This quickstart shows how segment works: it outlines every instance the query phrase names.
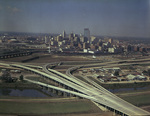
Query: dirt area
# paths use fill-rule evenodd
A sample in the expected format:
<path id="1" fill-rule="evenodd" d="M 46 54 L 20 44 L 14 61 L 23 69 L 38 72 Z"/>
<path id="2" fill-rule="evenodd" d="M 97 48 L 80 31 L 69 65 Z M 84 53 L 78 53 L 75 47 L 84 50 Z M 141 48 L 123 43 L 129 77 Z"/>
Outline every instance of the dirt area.
<path id="1" fill-rule="evenodd" d="M 84 113 L 80 114 L 82 113 L 78 114 L 58 114 L 44 115 L 32 115 L 33 116 L 113 116 L 113 113 L 111 112 L 104 112 L 102 113 L 90 113 L 86 114 L 88 113 Z M 17 115 L 5 115 L 6 116 L 19 116 Z M 18 115 L 20 116 L 24 116 L 26 115 Z M 3 115 L 1 115 L 0 116 L 5 116 Z M 28 114 L 28 116 L 29 116 L 29 115 Z M 30 115 L 30 116 L 31 116 L 31 115 Z"/>
<path id="2" fill-rule="evenodd" d="M 136 105 L 141 108 L 149 112 L 150 112 L 150 107 L 149 102 L 150 104 L 149 100 L 150 102 L 149 98 L 150 92 L 149 90 L 147 91 L 140 91 L 136 92 L 122 93 L 116 93 L 116 95 L 129 102 L 135 105 Z"/>
<path id="3" fill-rule="evenodd" d="M 37 59 L 31 60 L 25 63 L 48 63 L 53 62 L 68 61 L 89 61 L 87 60 L 92 61 L 98 61 L 96 60 L 105 61 L 113 61 L 117 59 L 115 58 L 114 57 L 110 55 L 106 56 L 96 56 L 96 57 L 94 60 L 92 55 L 72 55 L 66 54 L 68 55 L 60 54 L 50 54 L 38 53 L 34 53 L 34 54 L 27 56 L 17 57 L 5 59 L 1 59 L 2 61 L 17 62 L 22 62 L 24 60 L 31 59 L 35 57 L 39 57 Z"/>
<path id="4" fill-rule="evenodd" d="M 39 63 L 43 62 L 45 63 L 54 62 L 67 61 L 83 61 L 87 60 L 86 57 L 80 56 L 63 56 L 55 55 L 51 55 L 53 56 L 44 57 L 40 57 L 40 58 L 33 61 L 34 63 L 38 62 L 36 63 L 41 62 Z"/>
<path id="5" fill-rule="evenodd" d="M 141 106 L 143 107 L 139 107 L 141 108 L 149 112 L 150 112 L 150 106 Z"/>
<path id="6" fill-rule="evenodd" d="M 136 96 L 146 94 L 150 94 L 150 91 L 140 91 L 138 92 L 126 93 L 116 93 L 116 95 L 121 96 Z"/>
<path id="7" fill-rule="evenodd" d="M 32 107 L 27 105 L 29 104 L 33 106 L 38 105 L 40 105 L 35 107 L 40 108 L 48 108 L 49 110 L 45 112 L 44 110 L 43 115 L 41 115 L 38 111 L 38 113 L 33 110 L 32 115 L 34 116 L 35 114 L 39 116 L 112 116 L 112 112 L 104 112 L 102 111 L 90 101 L 86 99 L 78 99 L 73 97 L 71 98 L 62 98 L 56 99 L 52 98 L 48 99 L 50 98 L 31 99 L 21 98 L 19 99 L 15 98 L 11 98 L 11 97 L 8 99 L 0 99 L 0 101 L 2 104 L 6 103 L 8 105 L 16 105 L 13 107 L 17 107 L 18 105 L 24 108 L 25 109 L 29 109 L 26 107 Z M 65 109 L 64 113 L 53 113 L 53 111 L 49 111 L 53 109 L 52 106 L 54 107 L 58 106 L 56 110 L 57 110 L 61 112 L 62 108 L 63 110 L 62 106 L 65 108 L 64 111 Z M 25 113 L 20 113 L 20 116 L 24 114 L 27 114 L 31 113 L 31 111 L 27 111 L 28 113 L 21 111 Z M 78 109 L 77 111 L 75 106 L 77 106 L 78 105 L 82 105 L 77 107 L 82 107 L 80 108 L 84 110 L 81 110 L 79 108 L 79 112 Z M 15 109 L 16 111 L 13 110 L 14 114 L 17 114 L 17 109 Z M 71 110 L 68 112 L 66 108 L 68 108 Z M 11 106 L 7 106 L 9 110 L 10 107 Z M 72 112 L 73 109 L 76 112 Z M 9 115 L 12 116 L 16 116 L 14 115 Z M 86 109 L 83 107 L 87 107 Z M 51 107 L 46 107 L 49 106 Z M 72 106 L 71 108 L 69 107 Z M 22 105 L 23 103 L 23 107 Z M 59 109 L 61 110 L 58 110 Z M 6 111 L 7 113 L 7 110 Z"/>
<path id="8" fill-rule="evenodd" d="M 11 99 L 11 96 L 9 100 L 9 98 L 5 99 L 0 99 L 0 101 L 6 101 L 15 102 L 19 102 L 23 103 L 23 102 L 27 103 L 31 102 L 38 103 L 58 103 L 73 102 L 87 102 L 91 103 L 89 100 L 85 99 L 79 99 L 75 97 L 69 98 L 50 98 L 52 97 L 48 98 L 38 98 L 40 99 L 35 98 L 37 99 L 31 98 L 32 99 L 28 98 L 30 99 L 25 98 L 21 97 L 23 98 L 20 97 L 18 100 L 17 97 L 12 97 Z"/>
<path id="9" fill-rule="evenodd" d="M 16 57 L 14 58 L 3 59 L 3 61 L 18 62 L 20 62 L 24 60 L 29 59 L 33 57 L 39 56 L 39 58 L 37 59 L 32 60 L 27 63 L 48 63 L 52 62 L 67 61 L 81 61 L 88 60 L 88 58 L 84 56 L 76 56 L 62 55 L 57 55 L 43 54 L 33 54 L 29 56 Z"/>
<path id="10" fill-rule="evenodd" d="M 92 113 L 86 114 L 88 113 L 78 114 L 67 114 L 63 115 L 63 114 L 58 116 L 114 116 L 113 115 L 113 113 L 111 112 L 103 112 L 101 113 Z M 57 116 L 59 115 L 50 115 L 53 116 Z M 47 116 L 49 115 L 44 115 Z"/>

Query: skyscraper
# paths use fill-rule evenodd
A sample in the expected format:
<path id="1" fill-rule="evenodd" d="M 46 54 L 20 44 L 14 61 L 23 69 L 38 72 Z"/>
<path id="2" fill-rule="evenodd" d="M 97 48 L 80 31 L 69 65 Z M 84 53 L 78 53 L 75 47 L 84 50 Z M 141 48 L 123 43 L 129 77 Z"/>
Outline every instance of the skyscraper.
<path id="1" fill-rule="evenodd" d="M 66 34 L 64 30 L 63 32 L 63 38 L 67 37 L 66 36 Z"/>
<path id="2" fill-rule="evenodd" d="M 84 37 L 86 37 L 88 39 L 89 43 L 91 42 L 90 37 L 90 30 L 87 28 L 85 28 L 84 31 Z"/>
<path id="3" fill-rule="evenodd" d="M 48 44 L 50 41 L 50 37 L 49 39 L 46 35 L 45 38 L 45 44 Z"/>

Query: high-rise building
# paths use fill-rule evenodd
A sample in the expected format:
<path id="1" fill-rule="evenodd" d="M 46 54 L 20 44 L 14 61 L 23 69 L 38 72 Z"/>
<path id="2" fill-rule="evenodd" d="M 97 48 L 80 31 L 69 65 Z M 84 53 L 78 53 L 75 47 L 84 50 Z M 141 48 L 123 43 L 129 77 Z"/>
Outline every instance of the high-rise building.
<path id="1" fill-rule="evenodd" d="M 50 42 L 50 38 L 49 38 L 45 36 L 45 44 L 48 44 Z"/>
<path id="2" fill-rule="evenodd" d="M 66 36 L 66 34 L 64 30 L 63 32 L 63 38 L 67 37 Z"/>
<path id="3" fill-rule="evenodd" d="M 85 28 L 84 31 L 84 38 L 85 36 L 88 40 L 90 44 L 91 41 L 90 40 L 90 30 L 87 28 Z"/>
<path id="4" fill-rule="evenodd" d="M 72 40 L 73 40 L 74 36 L 73 32 L 69 34 L 69 39 Z"/>
<path id="5" fill-rule="evenodd" d="M 57 43 L 59 41 L 63 41 L 63 37 L 60 35 L 58 36 L 57 37 Z"/>
<path id="6" fill-rule="evenodd" d="M 113 43 L 113 39 L 111 38 L 107 41 L 112 44 Z"/>

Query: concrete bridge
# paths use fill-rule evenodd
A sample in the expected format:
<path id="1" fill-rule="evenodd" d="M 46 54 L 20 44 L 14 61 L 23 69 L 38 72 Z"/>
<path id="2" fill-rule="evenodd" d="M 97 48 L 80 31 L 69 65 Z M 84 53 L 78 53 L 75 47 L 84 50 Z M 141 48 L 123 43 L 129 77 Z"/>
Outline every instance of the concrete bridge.
<path id="1" fill-rule="evenodd" d="M 9 58 L 18 57 L 30 55 L 33 53 L 31 52 L 22 52 L 20 53 L 12 53 L 8 54 L 0 55 L 0 59 L 5 59 Z"/>
<path id="2" fill-rule="evenodd" d="M 69 70 L 68 72 L 69 76 L 68 76 L 57 71 L 56 70 L 48 69 L 48 66 L 45 65 L 43 68 L 43 71 L 40 71 L 36 69 L 26 66 L 18 64 L 10 64 L 10 66 L 20 68 L 31 72 L 39 75 L 51 81 L 53 81 L 58 84 L 55 86 L 43 83 L 40 82 L 27 79 L 26 80 L 33 83 L 37 84 L 44 87 L 50 88 L 55 90 L 60 91 L 63 93 L 68 93 L 71 95 L 73 95 L 88 99 L 93 101 L 118 114 L 126 116 L 127 115 L 133 115 L 133 116 L 137 115 L 141 116 L 142 115 L 150 115 L 150 113 L 135 106 L 121 99 L 105 89 L 99 85 L 94 82 L 90 80 L 88 80 L 91 84 L 84 82 L 71 75 L 70 71 L 74 70 L 77 68 L 81 68 L 79 67 L 75 67 Z"/>

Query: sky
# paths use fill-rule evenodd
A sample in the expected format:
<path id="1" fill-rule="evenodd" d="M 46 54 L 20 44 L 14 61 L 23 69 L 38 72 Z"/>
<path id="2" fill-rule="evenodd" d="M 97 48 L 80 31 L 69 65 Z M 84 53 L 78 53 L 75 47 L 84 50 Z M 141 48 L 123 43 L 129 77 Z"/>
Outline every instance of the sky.
<path id="1" fill-rule="evenodd" d="M 91 35 L 112 36 L 138 37 L 143 37 L 150 38 L 150 0 L 0 0 L 0 31 L 21 32 L 49 33 L 62 33 L 64 30 L 68 34 L 72 32 L 77 34 L 84 33 L 84 28 L 89 28 Z"/>

